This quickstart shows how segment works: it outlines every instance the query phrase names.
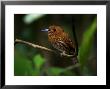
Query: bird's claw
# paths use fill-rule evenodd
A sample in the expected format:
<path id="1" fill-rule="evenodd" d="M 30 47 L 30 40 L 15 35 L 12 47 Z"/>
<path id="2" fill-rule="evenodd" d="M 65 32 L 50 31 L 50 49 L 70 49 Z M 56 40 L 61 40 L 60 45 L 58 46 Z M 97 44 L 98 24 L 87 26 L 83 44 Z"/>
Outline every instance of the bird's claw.
<path id="1" fill-rule="evenodd" d="M 64 56 L 65 54 L 65 52 L 60 53 L 61 56 Z"/>

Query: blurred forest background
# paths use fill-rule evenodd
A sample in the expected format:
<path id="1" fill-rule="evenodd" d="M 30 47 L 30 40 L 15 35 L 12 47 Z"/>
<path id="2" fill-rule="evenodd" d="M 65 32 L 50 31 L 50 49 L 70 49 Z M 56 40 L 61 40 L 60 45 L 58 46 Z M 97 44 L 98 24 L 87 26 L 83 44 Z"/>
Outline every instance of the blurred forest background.
<path id="1" fill-rule="evenodd" d="M 14 75 L 17 76 L 62 76 L 96 76 L 97 74 L 97 15 L 95 14 L 15 14 L 14 17 L 14 39 L 19 39 L 39 45 L 55 50 L 49 42 L 47 32 L 43 32 L 40 30 L 47 28 L 51 25 L 56 24 L 54 25 L 59 25 L 68 33 L 72 40 L 76 39 L 73 37 L 76 35 L 78 46 L 78 54 L 79 66 L 73 67 L 76 65 L 72 65 L 72 63 L 70 60 L 62 58 L 52 53 L 48 52 L 38 49 L 36 49 L 32 47 L 25 44 L 21 44 L 19 43 L 15 45 L 14 52 Z"/>

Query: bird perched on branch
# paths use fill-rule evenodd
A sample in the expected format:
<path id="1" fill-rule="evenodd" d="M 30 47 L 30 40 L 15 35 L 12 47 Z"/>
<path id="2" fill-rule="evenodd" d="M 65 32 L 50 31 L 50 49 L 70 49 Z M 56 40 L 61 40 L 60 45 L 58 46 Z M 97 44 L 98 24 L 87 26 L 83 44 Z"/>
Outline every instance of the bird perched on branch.
<path id="1" fill-rule="evenodd" d="M 73 55 L 72 61 L 73 59 L 73 64 L 79 63 L 78 62 L 77 55 L 76 51 L 77 51 L 75 42 L 70 39 L 69 35 L 65 32 L 64 31 L 60 26 L 52 25 L 51 27 L 50 25 L 48 29 L 41 30 L 44 31 L 48 31 L 48 38 L 51 43 L 53 46 L 55 48 L 60 51 L 62 55 L 64 54 Z"/>

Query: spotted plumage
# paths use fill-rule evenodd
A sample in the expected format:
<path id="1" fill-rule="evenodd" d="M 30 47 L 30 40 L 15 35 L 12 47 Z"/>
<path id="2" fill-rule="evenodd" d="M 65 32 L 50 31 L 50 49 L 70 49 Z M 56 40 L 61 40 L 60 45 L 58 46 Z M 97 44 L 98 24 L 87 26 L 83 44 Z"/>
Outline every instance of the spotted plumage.
<path id="1" fill-rule="evenodd" d="M 48 38 L 51 43 L 53 46 L 55 48 L 60 51 L 70 55 L 75 55 L 76 53 L 76 47 L 75 42 L 72 41 L 66 32 L 64 32 L 64 30 L 59 26 L 52 25 L 54 26 L 50 26 L 48 32 Z"/>

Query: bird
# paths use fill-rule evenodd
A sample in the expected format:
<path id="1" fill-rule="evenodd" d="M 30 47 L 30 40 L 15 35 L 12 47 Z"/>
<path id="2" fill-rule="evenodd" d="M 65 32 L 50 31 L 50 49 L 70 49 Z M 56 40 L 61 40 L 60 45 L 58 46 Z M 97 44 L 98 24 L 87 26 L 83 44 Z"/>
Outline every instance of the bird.
<path id="1" fill-rule="evenodd" d="M 47 28 L 49 29 L 45 29 L 41 31 L 48 31 L 48 39 L 50 43 L 51 43 L 54 48 L 61 52 L 61 54 L 64 54 L 73 55 L 72 61 L 73 59 L 73 64 L 74 64 L 78 63 L 77 54 L 77 50 L 76 46 L 75 41 L 71 40 L 71 39 L 68 34 L 69 33 L 66 33 L 62 27 L 57 25 L 51 25 Z"/>

